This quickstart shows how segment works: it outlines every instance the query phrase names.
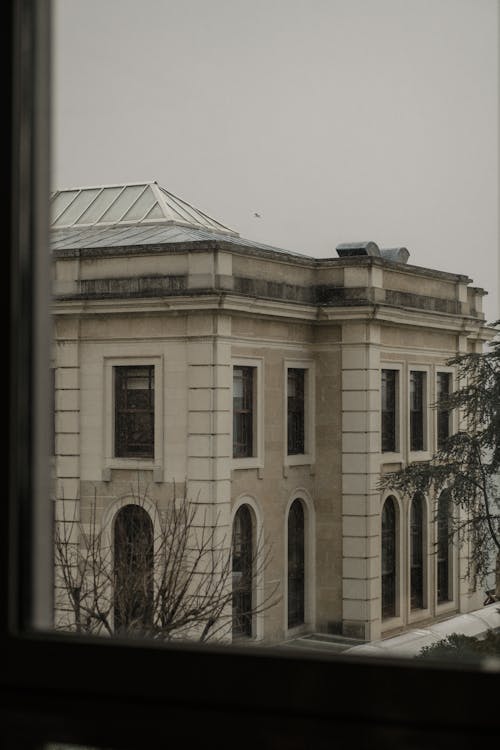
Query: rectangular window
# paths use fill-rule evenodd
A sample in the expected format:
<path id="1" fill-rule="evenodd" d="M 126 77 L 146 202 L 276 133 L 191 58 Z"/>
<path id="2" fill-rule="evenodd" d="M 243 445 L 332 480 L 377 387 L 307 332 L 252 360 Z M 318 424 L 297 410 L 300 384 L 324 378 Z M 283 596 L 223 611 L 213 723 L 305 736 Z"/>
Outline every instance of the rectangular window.
<path id="1" fill-rule="evenodd" d="M 397 452 L 396 420 L 396 400 L 397 370 L 383 369 L 381 380 L 381 448 L 382 452 Z"/>
<path id="2" fill-rule="evenodd" d="M 305 454 L 305 370 L 300 368 L 289 368 L 287 378 L 287 449 L 288 455 Z"/>
<path id="3" fill-rule="evenodd" d="M 425 373 L 421 371 L 410 371 L 410 451 L 422 451 L 425 449 L 424 442 L 424 382 Z"/>
<path id="4" fill-rule="evenodd" d="M 254 453 L 254 378 L 255 368 L 248 366 L 234 366 L 233 371 L 233 458 L 253 457 Z"/>
<path id="5" fill-rule="evenodd" d="M 146 366 L 120 366 L 114 367 L 115 405 L 115 457 L 154 458 L 154 365 Z"/>
<path id="6" fill-rule="evenodd" d="M 439 405 L 439 403 L 446 399 L 451 392 L 451 373 L 441 372 L 437 372 L 437 401 L 438 405 L 437 410 L 437 445 L 438 449 L 442 448 L 444 444 L 451 434 L 451 414 L 450 410 Z"/>

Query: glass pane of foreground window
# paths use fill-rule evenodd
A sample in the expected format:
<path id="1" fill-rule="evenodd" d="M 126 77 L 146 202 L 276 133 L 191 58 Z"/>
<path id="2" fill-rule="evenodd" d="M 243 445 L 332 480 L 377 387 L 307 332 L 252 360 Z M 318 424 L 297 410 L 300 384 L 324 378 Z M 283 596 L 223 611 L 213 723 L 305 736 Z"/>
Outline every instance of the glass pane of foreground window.
<path id="1" fill-rule="evenodd" d="M 453 254 L 435 270 L 416 250 L 384 249 L 377 244 L 348 242 L 327 258 L 314 251 L 313 222 L 303 216 L 307 248 L 282 226 L 275 236 L 257 206 L 247 221 L 234 154 L 248 150 L 231 142 L 247 107 L 261 105 L 245 84 L 255 64 L 254 48 L 210 50 L 211 74 L 208 78 L 206 24 L 221 23 L 225 38 L 239 38 L 237 22 L 199 4 L 196 24 L 180 0 L 170 15 L 156 4 L 153 24 L 147 13 L 119 4 L 56 3 L 56 103 L 50 239 L 51 384 L 54 413 L 51 447 L 53 532 L 50 626 L 60 630 L 99 636 L 127 635 L 165 641 L 310 646 L 345 654 L 404 653 L 416 630 L 428 629 L 428 644 L 462 626 L 461 613 L 484 612 L 485 590 L 494 589 L 494 544 L 482 525 L 461 531 L 457 497 L 450 485 L 447 503 L 437 504 L 444 487 L 409 491 L 398 473 L 418 451 L 434 452 L 454 423 L 448 413 L 431 414 L 429 403 L 459 380 L 449 374 L 448 356 L 469 350 L 479 356 L 491 337 L 480 313 L 481 292 L 460 277 Z M 282 110 L 273 96 L 297 78 L 276 69 L 276 46 L 263 39 L 261 53 L 268 62 L 273 88 L 262 82 L 270 116 L 261 135 L 276 155 L 287 140 L 273 132 L 272 121 Z M 98 54 L 118 59 L 140 21 L 147 55 L 137 55 L 135 74 L 111 80 L 103 76 Z M 289 20 L 309 50 L 317 49 L 316 35 L 337 28 L 337 6 L 326 4 L 312 24 L 305 12 Z M 245 160 L 245 172 L 255 191 L 276 178 L 266 159 L 257 170 Z M 312 78 L 344 99 L 352 86 L 328 78 L 312 56 Z M 152 77 L 167 94 L 168 109 L 153 112 L 130 101 L 161 103 L 149 87 Z M 281 183 L 268 202 L 269 215 L 284 215 L 272 201 L 296 201 L 296 191 Z M 476 576 L 462 582 L 471 539 L 477 545 Z M 202 93 L 214 88 L 234 95 L 230 111 Z M 328 137 L 316 154 L 332 153 L 344 154 L 343 138 Z M 104 39 L 98 30 L 111 27 L 119 11 L 121 34 Z M 142 181 L 144 163 L 158 164 L 158 178 Z M 394 20 L 403 35 L 408 25 L 399 14 Z M 348 4 L 354 29 L 361 16 Z M 158 161 L 158 152 L 170 154 L 167 166 Z M 302 153 L 309 153 L 310 137 L 301 142 Z M 287 48 L 285 59 L 295 60 L 296 49 Z M 185 96 L 197 80 L 197 97 Z M 496 627 L 494 606 L 489 608 L 491 627 Z M 305 195 L 317 194 L 304 179 Z M 329 195 L 329 181 L 317 189 Z M 476 89 L 484 90 L 484 70 Z"/>

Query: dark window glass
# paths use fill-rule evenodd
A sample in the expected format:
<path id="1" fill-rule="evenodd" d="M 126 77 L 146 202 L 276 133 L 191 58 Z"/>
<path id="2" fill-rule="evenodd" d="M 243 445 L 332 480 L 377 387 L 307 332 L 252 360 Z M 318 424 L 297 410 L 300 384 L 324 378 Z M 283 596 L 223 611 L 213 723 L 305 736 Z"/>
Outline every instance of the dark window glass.
<path id="1" fill-rule="evenodd" d="M 381 563 L 382 591 L 382 618 L 384 619 L 396 616 L 396 562 L 397 558 L 396 537 L 396 509 L 394 497 L 388 497 L 384 504 L 382 512 L 382 559 Z"/>
<path id="2" fill-rule="evenodd" d="M 437 597 L 438 603 L 446 602 L 451 600 L 450 579 L 450 555 L 451 551 L 450 536 L 450 507 L 449 494 L 445 491 L 440 495 L 438 503 L 437 526 Z"/>
<path id="3" fill-rule="evenodd" d="M 154 366 L 121 366 L 114 368 L 115 376 L 115 457 L 135 457 L 154 458 Z"/>
<path id="4" fill-rule="evenodd" d="M 440 407 L 439 403 L 449 395 L 451 390 L 451 373 L 438 372 L 437 377 L 437 400 L 438 404 L 437 413 L 437 439 L 438 449 L 442 448 L 444 444 L 450 435 L 450 419 L 451 413 L 448 409 Z"/>
<path id="5" fill-rule="evenodd" d="M 252 636 L 252 592 L 253 586 L 252 563 L 252 542 L 253 534 L 251 513 L 248 507 L 243 505 L 238 510 L 235 516 L 233 528 L 232 565 L 233 606 L 232 617 L 232 628 L 233 636 Z"/>
<path id="6" fill-rule="evenodd" d="M 291 368 L 288 371 L 287 394 L 287 421 L 288 455 L 305 454 L 305 369 Z"/>
<path id="7" fill-rule="evenodd" d="M 254 374 L 255 368 L 244 366 L 236 366 L 233 370 L 233 457 L 237 458 L 254 456 L 253 441 L 254 408 L 253 404 Z"/>
<path id="8" fill-rule="evenodd" d="M 424 605 L 424 599 L 423 594 L 424 590 L 423 565 L 423 520 L 424 516 L 423 499 L 420 494 L 416 494 L 413 498 L 411 503 L 410 518 L 410 580 L 411 602 L 411 609 L 422 609 Z"/>
<path id="9" fill-rule="evenodd" d="M 304 565 L 305 561 L 305 543 L 304 510 L 300 500 L 295 500 L 290 508 L 288 520 L 288 628 L 294 627 L 304 623 L 305 577 Z"/>
<path id="10" fill-rule="evenodd" d="M 397 370 L 383 369 L 381 380 L 381 446 L 382 452 L 395 452 L 397 449 L 396 434 L 396 386 Z"/>
<path id="11" fill-rule="evenodd" d="M 126 631 L 126 632 L 143 631 L 152 625 L 154 570 L 153 525 L 148 513 L 138 505 L 130 504 L 122 508 L 115 518 L 114 530 L 114 624 L 115 632 Z"/>
<path id="12" fill-rule="evenodd" d="M 415 451 L 424 450 L 424 373 L 420 371 L 410 371 L 410 450 Z"/>

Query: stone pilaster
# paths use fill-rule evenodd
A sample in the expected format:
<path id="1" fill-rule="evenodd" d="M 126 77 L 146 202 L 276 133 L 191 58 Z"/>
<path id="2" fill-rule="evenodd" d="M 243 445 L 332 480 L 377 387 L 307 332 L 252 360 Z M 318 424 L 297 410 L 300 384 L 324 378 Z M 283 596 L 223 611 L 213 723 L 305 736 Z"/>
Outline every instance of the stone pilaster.
<path id="1" fill-rule="evenodd" d="M 200 513 L 224 533 L 228 532 L 230 504 L 231 458 L 230 436 L 231 432 L 231 370 L 230 345 L 228 339 L 230 332 L 230 319 L 226 316 L 216 314 L 204 316 L 194 315 L 190 317 L 188 325 L 188 434 L 187 457 L 187 489 L 189 499 L 200 506 Z"/>
<path id="2" fill-rule="evenodd" d="M 344 324 L 342 336 L 342 474 L 343 514 L 342 518 L 343 558 L 343 580 L 342 595 L 343 631 L 345 635 L 372 640 L 380 636 L 380 495 L 376 489 L 380 466 L 380 385 L 380 330 L 377 324 L 364 321 Z"/>

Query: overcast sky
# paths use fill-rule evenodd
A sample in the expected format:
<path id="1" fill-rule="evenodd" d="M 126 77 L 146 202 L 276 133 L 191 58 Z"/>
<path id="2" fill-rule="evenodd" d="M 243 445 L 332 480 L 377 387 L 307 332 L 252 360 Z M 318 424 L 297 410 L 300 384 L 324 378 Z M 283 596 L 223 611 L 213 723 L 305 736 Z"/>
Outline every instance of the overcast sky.
<path id="1" fill-rule="evenodd" d="M 139 0 L 55 0 L 53 188 L 61 188 L 153 180 L 248 238 L 319 257 L 336 256 L 335 246 L 344 241 L 373 240 L 382 247 L 407 246 L 411 263 L 468 275 L 490 292 L 485 307 L 488 321 L 498 317 L 499 189 L 498 0 Z"/>

